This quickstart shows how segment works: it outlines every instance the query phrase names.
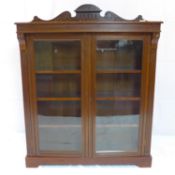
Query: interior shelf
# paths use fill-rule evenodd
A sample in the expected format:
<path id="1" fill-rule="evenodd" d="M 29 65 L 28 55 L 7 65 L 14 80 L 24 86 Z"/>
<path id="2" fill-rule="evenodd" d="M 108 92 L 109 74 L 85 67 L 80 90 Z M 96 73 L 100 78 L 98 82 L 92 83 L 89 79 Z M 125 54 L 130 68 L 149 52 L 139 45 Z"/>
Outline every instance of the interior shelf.
<path id="1" fill-rule="evenodd" d="M 73 128 L 77 128 L 78 126 L 78 128 L 82 126 L 81 125 L 77 125 L 75 124 L 76 125 L 71 124 L 73 125 L 68 124 L 70 125 L 66 125 L 60 124 L 62 125 L 56 124 L 51 125 L 49 124 L 43 124 L 39 125 L 39 128 L 71 128 L 69 127 Z M 120 127 L 138 127 L 138 124 L 100 124 L 99 126 L 99 124 L 95 127 L 100 128 L 105 128 Z"/>
<path id="2" fill-rule="evenodd" d="M 62 125 L 56 124 L 51 124 L 53 125 L 47 124 L 41 124 L 40 123 L 39 128 L 79 128 L 82 126 L 80 125 L 73 124 L 75 125 L 72 124 L 71 126 L 70 124 L 68 125 L 69 124 L 65 125 L 61 124 Z"/>
<path id="3" fill-rule="evenodd" d="M 73 98 L 69 97 L 39 97 L 38 96 L 37 101 L 79 101 L 82 99 L 79 97 L 71 97 Z M 98 101 L 111 100 L 126 101 L 140 101 L 141 98 L 139 97 L 96 97 L 97 102 Z"/>
<path id="4" fill-rule="evenodd" d="M 80 97 L 39 97 L 38 96 L 37 101 L 80 101 Z"/>
<path id="5" fill-rule="evenodd" d="M 129 73 L 134 74 L 141 74 L 141 70 L 96 70 L 96 73 L 99 74 L 113 74 L 114 73 L 115 74 L 116 73 L 129 74 Z"/>
<path id="6" fill-rule="evenodd" d="M 125 127 L 138 127 L 139 125 L 138 120 L 137 122 L 138 116 L 139 115 L 118 115 L 114 116 L 96 116 L 96 127 L 99 128 L 106 128 Z M 39 127 L 42 128 L 74 128 L 81 127 L 81 124 L 80 117 L 68 116 L 49 116 L 39 115 L 39 120 L 40 122 Z"/>
<path id="7" fill-rule="evenodd" d="M 36 74 L 80 74 L 81 71 L 79 70 L 39 70 L 41 71 L 36 71 Z"/>
<path id="8" fill-rule="evenodd" d="M 123 101 L 121 100 L 126 101 L 124 100 L 129 101 L 138 101 L 142 98 L 138 97 L 117 97 L 113 96 L 115 97 L 96 97 L 96 100 L 100 101 L 109 100 L 120 100 Z"/>

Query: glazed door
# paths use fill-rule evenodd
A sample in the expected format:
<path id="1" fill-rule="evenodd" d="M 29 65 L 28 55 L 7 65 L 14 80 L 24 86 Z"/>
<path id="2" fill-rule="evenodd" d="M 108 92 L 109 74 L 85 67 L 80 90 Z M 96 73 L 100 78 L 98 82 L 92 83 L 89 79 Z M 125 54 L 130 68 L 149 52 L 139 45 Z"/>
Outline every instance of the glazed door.
<path id="1" fill-rule="evenodd" d="M 144 36 L 119 36 L 94 36 L 92 50 L 93 48 L 93 55 L 92 59 L 95 63 L 92 70 L 92 76 L 93 82 L 92 95 L 93 101 L 92 105 L 93 127 L 93 156 L 107 156 L 130 155 L 138 155 L 143 151 L 142 144 L 143 127 L 142 127 L 144 120 L 143 112 L 144 108 L 144 96 L 143 92 L 145 77 L 144 78 L 145 67 L 142 66 L 145 59 L 144 53 L 146 52 L 145 44 L 146 40 Z"/>
<path id="2" fill-rule="evenodd" d="M 111 156 L 128 155 L 138 155 L 143 154 L 144 148 L 144 137 L 145 131 L 144 127 L 145 118 L 144 114 L 146 109 L 145 99 L 146 75 L 147 70 L 146 65 L 148 49 L 146 46 L 148 43 L 147 37 L 143 35 L 128 36 L 100 35 L 87 34 L 81 35 L 72 35 L 68 34 L 64 35 L 49 34 L 37 35 L 33 34 L 30 38 L 29 44 L 31 53 L 30 70 L 32 72 L 31 83 L 33 87 L 31 91 L 31 97 L 32 119 L 35 124 L 35 139 L 37 147 L 35 148 L 38 155 L 45 156 L 85 157 Z"/>
<path id="3" fill-rule="evenodd" d="M 42 155 L 48 155 L 77 156 L 84 156 L 86 153 L 86 127 L 85 123 L 87 110 L 85 108 L 87 100 L 85 96 L 86 90 L 86 84 L 82 83 L 86 78 L 84 72 L 86 70 L 84 61 L 85 54 L 83 51 L 86 43 L 82 36 L 77 36 L 65 35 L 32 35 L 31 42 L 33 54 L 32 68 L 33 76 L 32 78 L 34 87 L 33 94 L 33 100 L 35 115 L 36 130 L 37 154 Z"/>

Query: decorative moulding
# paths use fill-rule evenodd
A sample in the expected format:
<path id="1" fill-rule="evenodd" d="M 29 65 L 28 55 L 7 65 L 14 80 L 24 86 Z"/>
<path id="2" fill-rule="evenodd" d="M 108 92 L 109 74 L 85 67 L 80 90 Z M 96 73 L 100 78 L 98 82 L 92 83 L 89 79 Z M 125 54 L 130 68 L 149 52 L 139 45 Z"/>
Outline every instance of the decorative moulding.
<path id="1" fill-rule="evenodd" d="M 38 18 L 40 17 L 35 16 L 32 21 L 32 23 L 38 22 L 36 23 L 49 22 L 67 21 L 80 21 L 84 20 L 93 21 L 112 21 L 127 22 L 131 21 L 131 22 L 135 21 L 137 22 L 144 21 L 141 15 L 137 16 L 135 19 L 131 20 L 127 20 L 110 11 L 107 11 L 104 16 L 102 16 L 100 15 L 101 9 L 98 7 L 94 5 L 88 4 L 86 4 L 79 7 L 75 10 L 76 14 L 76 16 L 74 17 L 72 17 L 70 12 L 66 11 L 62 13 L 56 17 L 50 20 L 45 20 Z"/>

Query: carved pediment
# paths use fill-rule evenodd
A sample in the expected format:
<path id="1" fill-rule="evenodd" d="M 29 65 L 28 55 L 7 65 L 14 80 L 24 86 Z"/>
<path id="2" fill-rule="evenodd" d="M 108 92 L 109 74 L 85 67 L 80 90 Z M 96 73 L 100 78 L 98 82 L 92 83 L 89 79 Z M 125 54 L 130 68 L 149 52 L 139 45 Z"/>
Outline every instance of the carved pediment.
<path id="1" fill-rule="evenodd" d="M 75 10 L 76 14 L 76 16 L 74 17 L 72 17 L 70 12 L 66 11 L 62 13 L 53 19 L 47 21 L 45 20 L 40 19 L 39 17 L 35 16 L 32 22 L 32 23 L 49 22 L 69 21 L 80 21 L 84 20 L 93 21 L 112 21 L 139 21 L 143 20 L 142 16 L 140 15 L 134 19 L 132 20 L 127 20 L 119 16 L 114 13 L 109 11 L 104 14 L 106 15 L 102 16 L 100 15 L 101 9 L 98 7 L 94 5 L 88 4 L 84 4 L 86 5 L 82 5 Z"/>

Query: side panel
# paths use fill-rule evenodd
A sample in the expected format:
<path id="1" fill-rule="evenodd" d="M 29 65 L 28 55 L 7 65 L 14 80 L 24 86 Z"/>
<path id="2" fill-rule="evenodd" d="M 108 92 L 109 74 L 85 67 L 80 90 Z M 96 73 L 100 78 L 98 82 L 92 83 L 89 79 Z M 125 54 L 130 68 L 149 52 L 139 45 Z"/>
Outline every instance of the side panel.
<path id="1" fill-rule="evenodd" d="M 148 59 L 147 63 L 148 67 L 147 76 L 147 109 L 145 112 L 146 117 L 145 126 L 145 146 L 144 153 L 149 156 L 151 151 L 151 145 L 152 127 L 153 114 L 154 98 L 154 91 L 155 81 L 156 65 L 156 61 L 157 45 L 159 37 L 159 33 L 152 33 L 152 35 L 149 35 L 148 40 L 148 45 L 147 43 L 148 50 L 147 57 Z"/>
<path id="2" fill-rule="evenodd" d="M 21 61 L 22 80 L 23 86 L 23 93 L 24 111 L 26 136 L 27 155 L 28 156 L 32 156 L 36 155 L 36 148 L 35 131 L 35 123 L 32 116 L 31 96 L 32 87 L 31 84 L 31 74 L 29 66 L 30 62 L 30 48 L 29 39 L 28 35 L 25 35 L 21 33 L 18 33 L 19 45 L 20 45 Z"/>

